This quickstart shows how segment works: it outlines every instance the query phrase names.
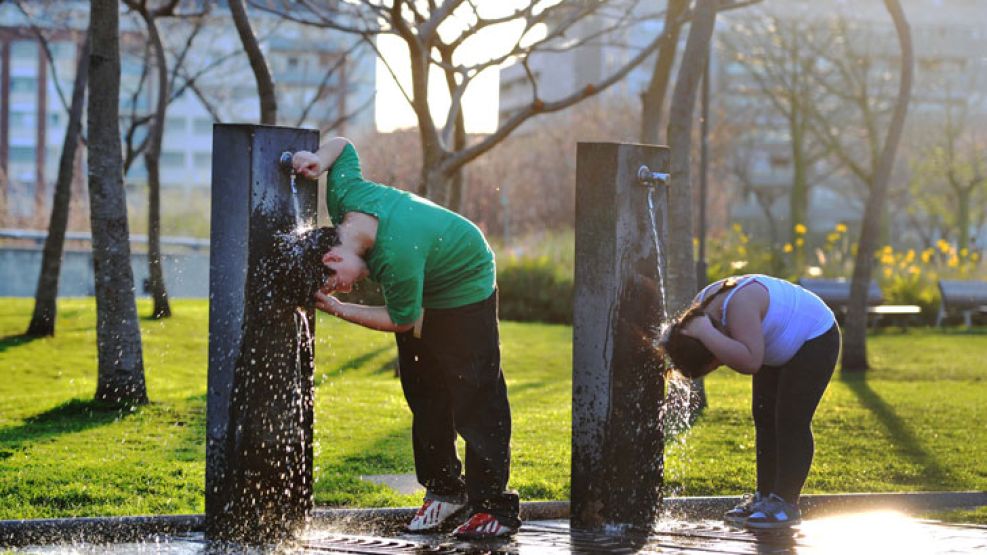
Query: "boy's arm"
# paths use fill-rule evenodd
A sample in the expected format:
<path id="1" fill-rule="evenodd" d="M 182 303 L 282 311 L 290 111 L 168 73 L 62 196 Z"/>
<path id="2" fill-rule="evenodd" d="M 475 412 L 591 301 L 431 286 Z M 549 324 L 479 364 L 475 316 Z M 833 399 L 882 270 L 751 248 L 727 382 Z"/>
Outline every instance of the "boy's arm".
<path id="1" fill-rule="evenodd" d="M 319 309 L 347 321 L 375 330 L 389 332 L 404 332 L 412 329 L 415 325 L 414 323 L 401 325 L 394 324 L 385 306 L 368 306 L 352 303 L 346 303 L 339 300 L 335 297 L 319 291 L 315 291 L 315 306 Z"/>
<path id="2" fill-rule="evenodd" d="M 292 164 L 295 171 L 303 177 L 315 179 L 330 168 L 342 152 L 346 145 L 352 142 L 344 137 L 334 137 L 322 144 L 317 152 L 299 151 L 293 155 Z"/>

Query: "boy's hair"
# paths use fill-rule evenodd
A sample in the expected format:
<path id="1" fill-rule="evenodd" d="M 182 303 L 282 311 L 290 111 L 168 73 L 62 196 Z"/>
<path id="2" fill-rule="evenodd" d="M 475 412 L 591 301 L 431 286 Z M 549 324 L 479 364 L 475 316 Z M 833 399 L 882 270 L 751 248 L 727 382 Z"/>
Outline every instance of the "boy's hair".
<path id="1" fill-rule="evenodd" d="M 339 237 L 334 227 L 318 227 L 299 233 L 286 233 L 278 235 L 275 249 L 280 261 L 272 266 L 278 275 L 272 276 L 272 280 L 282 288 L 287 296 L 300 306 L 307 304 L 316 290 L 322 286 L 332 273 L 322 262 L 323 254 L 339 243 Z"/>
<path id="2" fill-rule="evenodd" d="M 690 321 L 705 314 L 706 307 L 721 293 L 737 286 L 737 280 L 729 277 L 718 290 L 701 301 L 695 302 L 676 318 L 669 329 L 660 341 L 659 348 L 662 354 L 670 360 L 672 367 L 685 377 L 693 379 L 700 378 L 714 370 L 709 366 L 714 359 L 712 352 L 698 339 L 685 335 L 682 331 Z M 715 328 L 723 331 L 720 323 L 710 319 Z"/>

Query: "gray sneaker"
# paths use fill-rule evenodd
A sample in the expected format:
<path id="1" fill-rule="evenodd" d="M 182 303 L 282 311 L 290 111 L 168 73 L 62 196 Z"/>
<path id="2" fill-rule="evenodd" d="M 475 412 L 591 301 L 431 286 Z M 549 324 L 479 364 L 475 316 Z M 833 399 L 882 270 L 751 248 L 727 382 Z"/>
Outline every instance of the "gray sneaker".
<path id="1" fill-rule="evenodd" d="M 762 501 L 762 497 L 759 491 L 752 494 L 745 494 L 736 506 L 724 513 L 723 520 L 729 523 L 743 525 L 752 513 L 753 506 Z"/>
<path id="2" fill-rule="evenodd" d="M 758 529 L 772 529 L 787 528 L 801 523 L 801 516 L 799 508 L 795 505 L 787 502 L 776 494 L 770 494 L 769 496 L 753 506 L 751 514 L 744 523 L 747 528 Z"/>

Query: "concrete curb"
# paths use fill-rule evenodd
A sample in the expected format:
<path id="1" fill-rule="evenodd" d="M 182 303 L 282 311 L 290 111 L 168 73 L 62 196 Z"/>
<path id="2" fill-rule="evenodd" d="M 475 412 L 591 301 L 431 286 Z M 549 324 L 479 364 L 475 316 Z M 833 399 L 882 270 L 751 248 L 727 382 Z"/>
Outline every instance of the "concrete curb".
<path id="1" fill-rule="evenodd" d="M 205 519 L 203 515 L 164 515 L 159 516 L 105 517 L 13 520 L 0 521 L 0 546 L 5 547 L 81 542 L 96 543 L 145 541 L 160 536 L 203 532 Z M 982 507 L 987 506 L 987 490 L 961 492 L 870 493 L 803 495 L 800 504 L 806 516 L 817 517 L 838 512 L 889 509 L 910 513 Z M 416 508 L 329 509 L 317 507 L 312 513 L 312 523 L 317 526 L 336 526 L 369 530 L 384 530 L 398 528 L 410 519 Z M 665 499 L 662 513 L 676 518 L 693 519 L 717 518 L 739 501 L 737 496 L 716 496 L 712 497 L 678 497 Z M 527 502 L 521 504 L 521 516 L 525 521 L 567 519 L 569 515 L 569 501 Z"/>
<path id="2" fill-rule="evenodd" d="M 108 517 L 40 519 L 12 520 L 0 521 L 0 547 L 10 547 L 84 542 L 93 543 L 124 542 L 144 541 L 159 536 L 167 536 L 204 530 L 205 519 L 203 515 L 163 515 L 158 516 Z"/>
<path id="3" fill-rule="evenodd" d="M 801 496 L 799 505 L 805 517 L 819 517 L 841 512 L 888 509 L 909 513 L 930 512 L 987 506 L 987 491 L 968 491 L 966 492 L 919 492 L 885 493 L 818 494 Z M 715 496 L 713 497 L 686 497 L 665 499 L 664 510 L 673 515 L 688 518 L 720 518 L 724 512 L 733 507 L 740 499 L 735 496 Z"/>

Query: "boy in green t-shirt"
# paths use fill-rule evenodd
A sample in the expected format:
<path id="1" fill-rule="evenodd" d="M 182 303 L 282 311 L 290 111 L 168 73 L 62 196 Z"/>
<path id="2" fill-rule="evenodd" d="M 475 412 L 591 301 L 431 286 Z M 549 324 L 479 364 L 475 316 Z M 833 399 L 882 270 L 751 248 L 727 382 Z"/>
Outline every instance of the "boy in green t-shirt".
<path id="1" fill-rule="evenodd" d="M 509 475 L 511 419 L 506 387 L 500 363 L 494 256 L 481 231 L 470 220 L 410 193 L 363 179 L 356 150 L 347 139 L 338 137 L 325 142 L 316 153 L 303 151 L 295 153 L 292 166 L 299 175 L 315 179 L 328 169 L 327 207 L 340 241 L 322 257 L 331 276 L 316 295 L 316 307 L 349 322 L 377 330 L 396 333 L 402 387 L 413 416 L 413 442 L 417 479 L 426 489 L 425 501 L 407 528 L 415 532 L 438 531 L 469 516 L 453 533 L 459 537 L 478 538 L 512 535 L 520 525 L 518 495 L 506 490 Z M 368 306 L 342 302 L 329 293 L 350 291 L 354 283 L 369 276 L 382 287 L 386 306 Z M 466 479 L 455 446 L 457 432 L 466 442 Z"/>

